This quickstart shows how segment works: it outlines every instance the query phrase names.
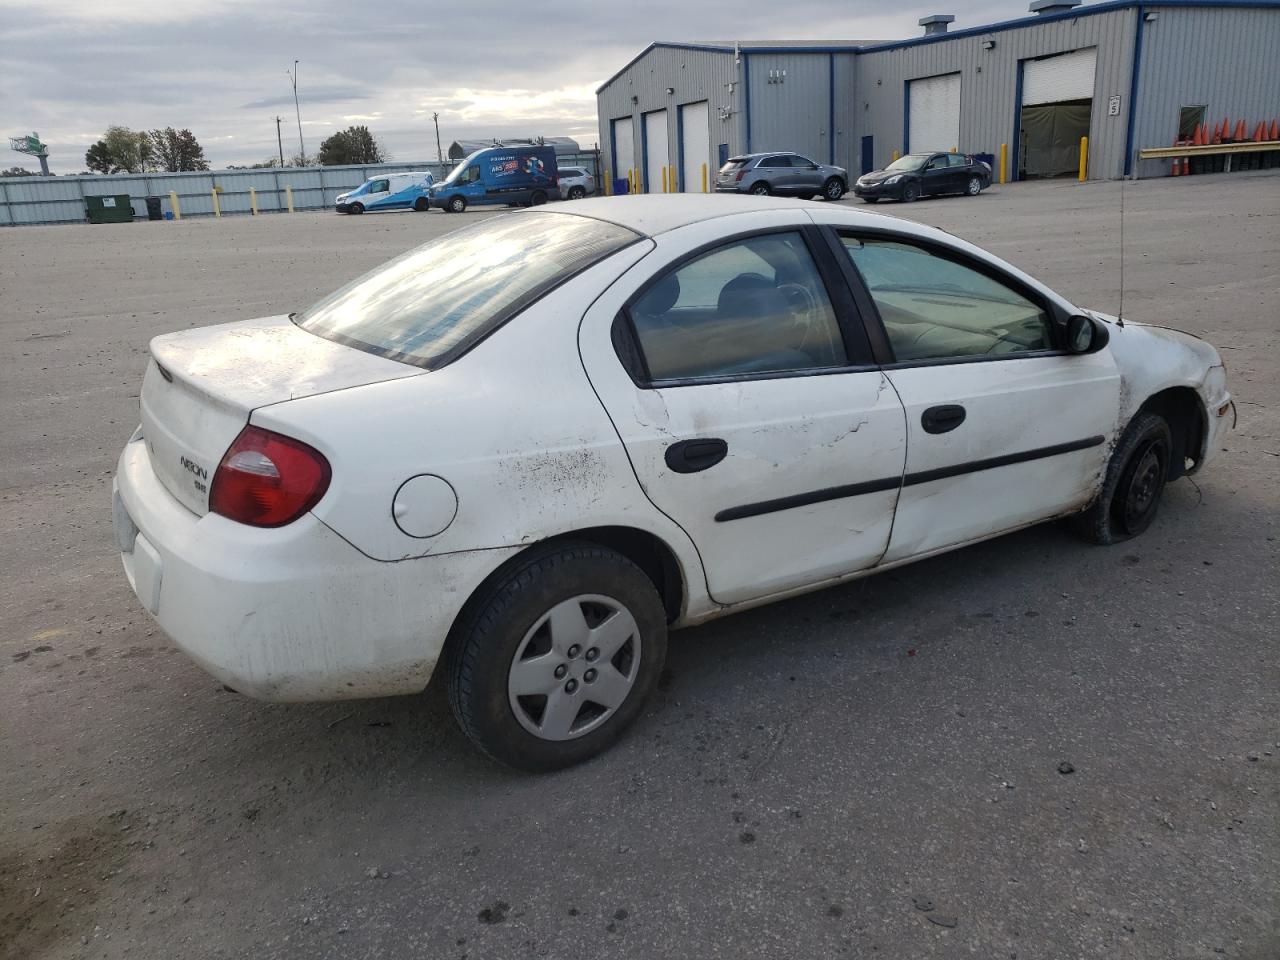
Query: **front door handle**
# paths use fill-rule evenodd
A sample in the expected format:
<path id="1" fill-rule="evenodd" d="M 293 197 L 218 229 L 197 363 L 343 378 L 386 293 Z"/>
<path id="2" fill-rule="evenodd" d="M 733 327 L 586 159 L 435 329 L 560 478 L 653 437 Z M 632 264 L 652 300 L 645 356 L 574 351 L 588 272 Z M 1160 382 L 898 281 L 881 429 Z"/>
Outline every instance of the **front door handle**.
<path id="1" fill-rule="evenodd" d="M 964 407 L 959 405 L 941 405 L 928 408 L 922 413 L 921 424 L 926 433 L 939 434 L 951 431 L 961 425 L 966 417 L 966 411 Z"/>
<path id="2" fill-rule="evenodd" d="M 723 439 L 713 438 L 697 438 L 677 442 L 668 447 L 665 452 L 665 462 L 673 472 L 685 474 L 697 472 L 710 468 L 724 459 L 728 451 L 727 443 Z"/>

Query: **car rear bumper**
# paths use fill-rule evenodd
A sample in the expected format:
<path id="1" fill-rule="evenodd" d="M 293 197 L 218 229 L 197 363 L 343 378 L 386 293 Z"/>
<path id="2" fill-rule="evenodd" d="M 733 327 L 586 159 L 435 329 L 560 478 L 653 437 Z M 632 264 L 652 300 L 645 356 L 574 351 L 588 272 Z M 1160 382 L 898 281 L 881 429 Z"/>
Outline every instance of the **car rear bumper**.
<path id="1" fill-rule="evenodd" d="M 280 529 L 259 529 L 212 514 L 197 516 L 173 498 L 154 473 L 144 441 L 135 438 L 123 450 L 113 486 L 114 525 L 126 575 L 138 599 L 178 647 L 215 678 L 252 698 L 274 701 L 330 700 L 412 693 L 426 687 L 454 618 L 469 595 L 507 551 L 471 551 L 397 562 L 380 562 L 363 555 L 311 513 Z"/>

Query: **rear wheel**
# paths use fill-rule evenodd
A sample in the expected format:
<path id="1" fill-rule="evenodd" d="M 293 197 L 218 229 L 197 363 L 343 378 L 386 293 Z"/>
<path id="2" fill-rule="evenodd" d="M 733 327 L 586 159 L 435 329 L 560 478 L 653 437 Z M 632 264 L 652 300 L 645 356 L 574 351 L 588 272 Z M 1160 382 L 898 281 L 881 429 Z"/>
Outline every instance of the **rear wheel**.
<path id="1" fill-rule="evenodd" d="M 1170 470 L 1173 448 L 1171 432 L 1165 419 L 1150 412 L 1140 412 L 1132 420 L 1113 451 L 1099 497 L 1085 512 L 1072 519 L 1079 535 L 1092 542 L 1107 545 L 1127 540 L 1144 532 L 1154 520 Z"/>
<path id="2" fill-rule="evenodd" d="M 667 629 L 663 605 L 653 583 L 634 563 L 612 550 L 589 543 L 567 543 L 532 551 L 484 588 L 451 634 L 446 652 L 445 673 L 452 710 L 466 735 L 488 756 L 515 767 L 540 772 L 570 766 L 605 750 L 639 714 L 656 683 L 665 658 Z"/>
<path id="3" fill-rule="evenodd" d="M 366 211 L 361 203 L 357 202 L 350 205 L 348 213 L 355 215 L 362 214 Z"/>
<path id="4" fill-rule="evenodd" d="M 966 191 L 967 195 L 971 196 L 975 196 L 979 195 L 983 188 L 982 182 L 980 178 L 976 176 L 971 176 L 968 181 Z"/>
<path id="5" fill-rule="evenodd" d="M 530 204 L 533 206 L 541 205 L 547 203 L 548 197 L 544 191 L 538 190 L 533 193 L 530 199 Z"/>
<path id="6" fill-rule="evenodd" d="M 446 209 L 450 212 L 455 213 L 460 213 L 464 212 L 467 206 L 466 198 L 460 195 L 455 195 L 449 199 Z"/>
<path id="7" fill-rule="evenodd" d="M 830 177 L 824 185 L 823 192 L 825 198 L 829 201 L 838 201 L 843 197 L 846 188 L 844 182 L 838 177 Z"/>
<path id="8" fill-rule="evenodd" d="M 878 197 L 873 197 L 869 196 L 862 198 L 865 203 L 872 204 L 877 203 L 879 199 Z"/>
<path id="9" fill-rule="evenodd" d="M 429 201 L 424 197 L 419 197 L 414 201 L 413 210 L 417 212 L 423 212 L 429 209 Z"/>
<path id="10" fill-rule="evenodd" d="M 812 200 L 815 196 L 815 194 L 811 192 L 805 192 L 797 195 L 799 199 L 804 200 Z"/>
<path id="11" fill-rule="evenodd" d="M 763 180 L 754 184 L 749 191 L 752 195 L 761 196 L 768 196 L 772 194 L 772 190 L 769 184 Z"/>
<path id="12" fill-rule="evenodd" d="M 577 200 L 582 199 L 586 196 L 586 192 L 584 188 L 580 186 L 574 186 L 569 189 L 568 194 L 568 200 Z"/>
<path id="13" fill-rule="evenodd" d="M 913 202 L 919 199 L 920 195 L 920 186 L 913 182 L 906 184 L 902 189 L 901 196 L 902 202 Z"/>

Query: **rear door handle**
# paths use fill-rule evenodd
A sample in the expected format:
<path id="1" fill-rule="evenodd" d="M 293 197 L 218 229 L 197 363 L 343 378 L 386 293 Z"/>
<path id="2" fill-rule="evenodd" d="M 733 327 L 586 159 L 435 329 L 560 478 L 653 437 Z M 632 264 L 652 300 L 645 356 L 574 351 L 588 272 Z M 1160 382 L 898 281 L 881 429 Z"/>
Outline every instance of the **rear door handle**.
<path id="1" fill-rule="evenodd" d="M 728 446 L 724 440 L 716 438 L 696 438 L 677 442 L 668 447 L 665 452 L 665 462 L 673 472 L 685 474 L 697 472 L 710 468 L 724 459 L 727 454 Z"/>
<path id="2" fill-rule="evenodd" d="M 964 407 L 959 405 L 939 405 L 927 409 L 922 413 L 921 424 L 926 433 L 939 434 L 951 431 L 961 425 L 966 417 L 966 411 Z"/>

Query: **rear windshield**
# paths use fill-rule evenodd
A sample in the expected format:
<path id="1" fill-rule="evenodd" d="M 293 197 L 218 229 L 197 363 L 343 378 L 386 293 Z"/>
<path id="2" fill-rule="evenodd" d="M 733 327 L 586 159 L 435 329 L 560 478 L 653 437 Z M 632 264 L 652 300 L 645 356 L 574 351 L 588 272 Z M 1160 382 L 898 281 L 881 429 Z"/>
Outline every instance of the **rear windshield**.
<path id="1" fill-rule="evenodd" d="M 727 173 L 732 172 L 747 164 L 749 158 L 732 158 L 720 168 L 720 173 Z"/>
<path id="2" fill-rule="evenodd" d="M 400 361 L 430 368 L 442 366 L 560 283 L 639 238 L 636 233 L 613 224 L 575 215 L 532 212 L 498 216 L 422 245 L 381 266 L 325 298 L 294 318 L 298 326 L 319 336 Z"/>

